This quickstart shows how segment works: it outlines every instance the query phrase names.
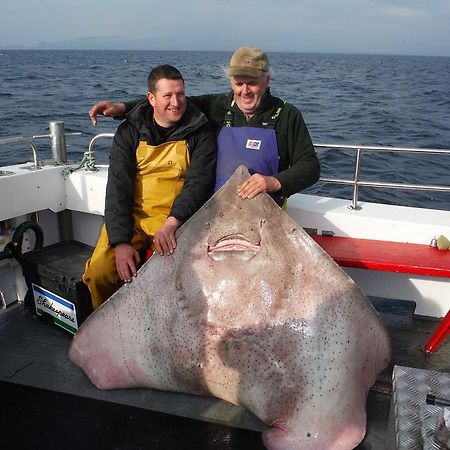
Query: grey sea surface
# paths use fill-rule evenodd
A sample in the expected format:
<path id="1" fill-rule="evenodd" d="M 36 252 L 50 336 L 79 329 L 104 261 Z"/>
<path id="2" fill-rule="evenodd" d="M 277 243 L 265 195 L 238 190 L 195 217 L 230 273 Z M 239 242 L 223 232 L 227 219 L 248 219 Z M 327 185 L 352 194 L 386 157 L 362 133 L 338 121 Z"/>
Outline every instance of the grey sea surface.
<path id="1" fill-rule="evenodd" d="M 314 143 L 433 148 L 450 148 L 450 57 L 269 53 L 273 71 L 271 92 L 297 106 L 303 114 Z M 99 99 L 126 100 L 145 94 L 147 74 L 154 65 L 168 63 L 177 66 L 184 75 L 188 94 L 193 95 L 228 91 L 229 85 L 224 70 L 232 53 L 225 52 L 125 51 L 1 50 L 0 55 L 0 138 L 19 135 L 28 136 L 48 134 L 48 121 L 63 120 L 67 132 L 81 132 L 82 136 L 67 137 L 69 159 L 80 161 L 94 134 L 115 132 L 118 122 L 110 119 L 102 119 L 96 128 L 92 127 L 88 118 L 88 110 Z M 416 154 L 371 153 L 362 155 L 362 180 L 416 184 L 450 185 L 450 157 Z M 360 188 L 360 200 L 441 209 L 449 209 L 450 193 Z M 353 178 L 355 154 L 350 151 L 340 152 L 318 150 L 322 165 L 322 177 Z M 0 166 L 32 160 L 31 149 L 25 144 L 0 145 Z M 306 192 L 351 199 L 351 188 L 344 186 L 318 183 Z M 96 161 L 104 163 L 108 161 L 110 141 L 105 140 L 96 146 Z M 41 159 L 50 159 L 50 140 L 37 140 Z"/>

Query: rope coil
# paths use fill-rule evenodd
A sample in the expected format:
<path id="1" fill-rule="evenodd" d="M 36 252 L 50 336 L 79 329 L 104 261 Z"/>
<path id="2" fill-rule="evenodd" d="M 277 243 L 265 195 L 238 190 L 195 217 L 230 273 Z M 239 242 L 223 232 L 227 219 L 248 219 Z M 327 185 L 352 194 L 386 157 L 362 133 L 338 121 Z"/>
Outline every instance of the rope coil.
<path id="1" fill-rule="evenodd" d="M 94 172 L 98 171 L 98 169 L 95 165 L 95 158 L 93 152 L 88 150 L 88 151 L 84 152 L 84 154 L 79 166 L 75 168 L 70 167 L 63 170 L 63 174 L 64 176 L 69 175 L 74 172 L 81 169 L 85 169 L 86 171 L 90 171 Z"/>

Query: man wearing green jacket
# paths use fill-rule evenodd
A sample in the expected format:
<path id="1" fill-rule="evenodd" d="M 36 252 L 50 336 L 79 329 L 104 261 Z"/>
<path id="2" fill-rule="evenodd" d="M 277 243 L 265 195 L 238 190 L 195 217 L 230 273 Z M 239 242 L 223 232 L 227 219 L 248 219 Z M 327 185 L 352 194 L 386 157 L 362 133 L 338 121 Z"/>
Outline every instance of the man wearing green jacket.
<path id="1" fill-rule="evenodd" d="M 231 58 L 227 74 L 230 81 L 232 93 L 189 97 L 205 115 L 216 130 L 218 150 L 215 190 L 219 189 L 239 165 L 244 164 L 252 175 L 240 186 L 239 193 L 243 198 L 251 198 L 262 192 L 268 192 L 280 206 L 284 204 L 286 198 L 314 184 L 320 176 L 320 165 L 304 120 L 299 110 L 293 105 L 271 95 L 269 86 L 270 80 L 270 66 L 267 56 L 262 50 L 251 47 L 243 47 L 236 50 Z M 107 116 L 119 117 L 133 110 L 142 100 L 136 100 L 126 104 L 101 101 L 90 110 L 91 121 L 95 126 L 97 113 Z"/>

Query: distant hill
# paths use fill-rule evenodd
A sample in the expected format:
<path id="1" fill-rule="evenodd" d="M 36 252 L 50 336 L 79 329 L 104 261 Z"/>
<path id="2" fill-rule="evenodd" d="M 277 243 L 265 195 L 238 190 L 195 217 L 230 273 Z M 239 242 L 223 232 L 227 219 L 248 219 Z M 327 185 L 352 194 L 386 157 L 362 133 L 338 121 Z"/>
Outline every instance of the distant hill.
<path id="1" fill-rule="evenodd" d="M 214 40 L 212 36 L 202 36 L 194 37 L 190 36 L 188 45 L 184 36 L 175 36 L 154 38 L 136 39 L 131 39 L 118 36 L 100 36 L 98 37 L 83 37 L 71 40 L 45 42 L 41 42 L 34 46 L 12 45 L 3 45 L 0 42 L 0 48 L 5 49 L 60 50 L 220 50 L 229 50 L 233 48 L 233 42 L 228 41 L 226 45 L 221 48 L 217 44 L 217 40 Z"/>

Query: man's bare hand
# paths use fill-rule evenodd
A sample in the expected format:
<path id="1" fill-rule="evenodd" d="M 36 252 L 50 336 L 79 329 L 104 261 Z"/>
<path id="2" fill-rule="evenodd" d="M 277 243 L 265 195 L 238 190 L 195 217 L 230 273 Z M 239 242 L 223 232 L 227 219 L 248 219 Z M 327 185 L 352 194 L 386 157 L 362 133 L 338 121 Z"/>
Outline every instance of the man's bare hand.
<path id="1" fill-rule="evenodd" d="M 102 100 L 94 105 L 89 112 L 89 117 L 94 127 L 97 123 L 97 115 L 102 115 L 108 117 L 119 117 L 125 114 L 125 103 L 112 103 L 106 100 Z"/>
<path id="2" fill-rule="evenodd" d="M 272 176 L 266 176 L 259 174 L 255 173 L 248 178 L 239 186 L 238 190 L 238 194 L 243 198 L 252 198 L 262 192 L 275 192 L 281 190 L 281 184 L 278 179 Z"/>
<path id="3" fill-rule="evenodd" d="M 154 241 L 156 248 L 157 253 L 161 255 L 168 255 L 172 254 L 176 247 L 176 243 L 175 234 L 176 230 L 181 226 L 182 222 L 176 219 L 175 217 L 169 216 L 164 223 L 160 229 L 156 232 L 154 237 Z"/>
<path id="4" fill-rule="evenodd" d="M 126 243 L 122 243 L 115 247 L 115 253 L 116 269 L 120 279 L 126 283 L 131 282 L 132 278 L 137 275 L 137 267 L 140 262 L 140 258 L 139 254 L 131 245 Z"/>

